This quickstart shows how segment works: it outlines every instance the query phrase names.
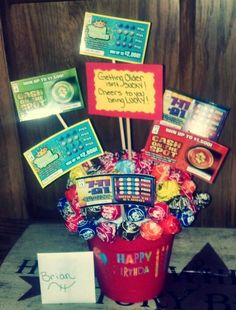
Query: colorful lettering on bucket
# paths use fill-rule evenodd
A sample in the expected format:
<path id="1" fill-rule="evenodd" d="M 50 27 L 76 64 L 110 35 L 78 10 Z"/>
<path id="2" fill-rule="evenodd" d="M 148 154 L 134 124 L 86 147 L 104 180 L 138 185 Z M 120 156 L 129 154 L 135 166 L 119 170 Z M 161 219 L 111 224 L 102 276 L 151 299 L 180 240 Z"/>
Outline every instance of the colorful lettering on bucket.
<path id="1" fill-rule="evenodd" d="M 98 260 L 100 260 L 105 266 L 108 262 L 108 259 L 106 254 L 100 251 L 102 250 L 98 249 L 100 248 L 94 247 L 93 252 L 94 250 L 94 254 Z"/>
<path id="2" fill-rule="evenodd" d="M 148 266 L 140 266 L 138 267 L 130 267 L 132 268 L 126 267 L 122 267 L 120 268 L 120 272 L 121 276 L 126 277 L 132 277 L 142 275 L 146 273 L 149 273 L 150 271 Z"/>
<path id="3" fill-rule="evenodd" d="M 152 253 L 151 251 L 147 252 L 137 252 L 128 254 L 126 253 L 117 253 L 117 263 L 120 264 L 133 264 L 142 263 L 146 261 L 147 262 L 149 262 L 151 257 Z"/>
<path id="4" fill-rule="evenodd" d="M 141 251 L 143 252 L 127 253 L 117 253 L 116 256 L 117 260 L 117 264 L 123 265 L 120 268 L 120 272 L 121 276 L 126 277 L 132 277 L 142 275 L 150 272 L 148 265 L 145 265 L 146 262 L 147 264 L 150 260 L 152 255 L 152 251 L 145 252 Z M 138 266 L 136 265 L 139 264 Z"/>

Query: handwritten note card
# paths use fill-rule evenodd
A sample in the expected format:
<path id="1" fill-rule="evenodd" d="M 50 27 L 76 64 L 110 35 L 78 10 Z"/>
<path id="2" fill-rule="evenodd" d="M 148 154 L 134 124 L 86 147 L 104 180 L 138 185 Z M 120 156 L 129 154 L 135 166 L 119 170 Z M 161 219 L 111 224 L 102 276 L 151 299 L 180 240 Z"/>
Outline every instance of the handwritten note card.
<path id="1" fill-rule="evenodd" d="M 123 64 L 101 63 L 86 63 L 88 98 L 89 114 L 96 114 L 105 116 L 122 117 L 141 119 L 153 119 L 157 120 L 162 118 L 162 104 L 163 82 L 163 69 L 162 65 L 145 65 Z"/>
<path id="2" fill-rule="evenodd" d="M 95 290 L 94 267 L 93 252 L 72 252 L 70 253 L 38 253 L 39 279 L 40 279 L 41 299 L 43 304 L 60 303 L 96 303 Z"/>

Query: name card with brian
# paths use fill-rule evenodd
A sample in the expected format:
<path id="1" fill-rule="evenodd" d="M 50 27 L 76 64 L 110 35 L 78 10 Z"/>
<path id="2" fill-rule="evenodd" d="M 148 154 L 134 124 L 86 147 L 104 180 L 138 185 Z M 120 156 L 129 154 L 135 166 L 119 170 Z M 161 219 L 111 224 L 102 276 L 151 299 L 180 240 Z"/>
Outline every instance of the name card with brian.
<path id="1" fill-rule="evenodd" d="M 40 279 L 41 299 L 43 304 L 62 303 L 96 303 L 95 288 L 94 267 L 93 252 L 66 252 L 64 253 L 38 253 L 39 279 Z"/>

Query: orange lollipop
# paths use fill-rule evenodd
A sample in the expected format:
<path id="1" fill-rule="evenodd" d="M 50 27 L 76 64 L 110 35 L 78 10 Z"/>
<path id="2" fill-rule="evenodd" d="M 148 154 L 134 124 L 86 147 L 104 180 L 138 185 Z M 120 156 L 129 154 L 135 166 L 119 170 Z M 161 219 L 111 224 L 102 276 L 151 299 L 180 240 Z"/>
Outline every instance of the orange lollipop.
<path id="1" fill-rule="evenodd" d="M 151 220 L 148 221 L 143 223 L 140 227 L 140 233 L 143 238 L 147 240 L 156 240 L 160 238 L 163 232 L 163 230 L 161 226 L 155 222 Z"/>

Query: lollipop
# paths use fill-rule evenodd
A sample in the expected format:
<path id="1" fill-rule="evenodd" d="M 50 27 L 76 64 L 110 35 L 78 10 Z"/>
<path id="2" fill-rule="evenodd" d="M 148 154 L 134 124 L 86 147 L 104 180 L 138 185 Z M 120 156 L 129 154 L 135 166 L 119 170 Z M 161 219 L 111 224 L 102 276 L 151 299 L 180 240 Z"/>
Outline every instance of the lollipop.
<path id="1" fill-rule="evenodd" d="M 167 201 L 176 196 L 180 194 L 180 189 L 177 181 L 175 180 L 167 180 L 157 186 L 157 197 L 158 201 Z"/>
<path id="2" fill-rule="evenodd" d="M 138 225 L 132 222 L 127 221 L 123 221 L 125 222 L 122 222 L 118 229 L 118 235 L 122 238 L 128 241 L 132 241 L 132 240 L 136 239 L 140 232 L 140 229 Z"/>
<path id="3" fill-rule="evenodd" d="M 158 164 L 153 166 L 153 168 L 151 172 L 152 175 L 156 177 L 156 179 L 158 182 L 162 182 L 168 180 L 168 178 L 170 174 L 170 166 L 168 164 L 164 163 L 160 163 Z"/>
<path id="4" fill-rule="evenodd" d="M 161 226 L 155 222 L 151 220 L 148 221 L 143 223 L 140 227 L 140 233 L 143 238 L 147 240 L 156 240 L 160 238 L 163 232 L 163 230 Z"/>
<path id="5" fill-rule="evenodd" d="M 146 213 L 146 208 L 143 206 L 132 204 L 128 205 L 124 205 L 125 213 L 128 221 L 132 222 L 136 222 L 144 220 L 146 217 L 147 211 Z"/>
<path id="6" fill-rule="evenodd" d="M 172 215 L 168 215 L 167 217 L 160 222 L 161 227 L 162 227 L 165 234 L 170 234 L 174 235 L 180 232 L 181 230 L 181 226 L 180 222 L 176 217 Z"/>
<path id="7" fill-rule="evenodd" d="M 96 226 L 93 221 L 83 220 L 78 223 L 78 232 L 79 236 L 85 240 L 88 240 L 93 238 L 96 234 Z"/>
<path id="8" fill-rule="evenodd" d="M 99 224 L 98 225 L 96 228 L 97 235 L 102 241 L 107 242 L 112 242 L 114 240 L 116 233 L 116 224 L 115 224 L 111 222 L 103 222 Z"/>
<path id="9" fill-rule="evenodd" d="M 89 240 L 97 235 L 103 242 L 113 242 L 117 235 L 124 239 L 130 241 L 134 240 L 140 235 L 147 240 L 156 240 L 161 238 L 162 234 L 176 234 L 180 232 L 181 227 L 188 227 L 193 223 L 199 210 L 206 207 L 210 204 L 211 198 L 208 193 L 196 192 L 196 186 L 190 173 L 175 168 L 167 163 L 154 163 L 150 160 L 145 158 L 144 151 L 138 152 L 132 152 L 131 160 L 126 150 L 114 153 L 106 152 L 97 159 L 89 163 L 85 163 L 81 166 L 74 168 L 70 173 L 67 188 L 65 192 L 65 197 L 61 198 L 58 203 L 57 208 L 64 220 L 68 230 L 73 233 L 78 232 L 79 236 L 85 240 Z M 133 202 L 123 202 L 124 206 L 117 204 L 112 204 L 96 205 L 81 207 L 76 189 L 76 179 L 89 174 L 99 174 L 118 173 L 123 174 L 136 173 L 156 176 L 156 200 L 153 205 L 148 207 L 144 205 Z M 131 187 L 127 190 L 131 191 Z"/>
<path id="10" fill-rule="evenodd" d="M 109 220 L 110 221 L 118 219 L 121 215 L 121 206 L 117 205 L 105 205 L 101 207 L 101 215 L 105 220 Z"/>
<path id="11" fill-rule="evenodd" d="M 155 202 L 154 207 L 152 207 L 148 208 L 148 214 L 152 220 L 153 219 L 155 221 L 159 221 L 165 218 L 169 212 L 169 208 L 167 204 L 168 203 L 162 202 Z"/>

